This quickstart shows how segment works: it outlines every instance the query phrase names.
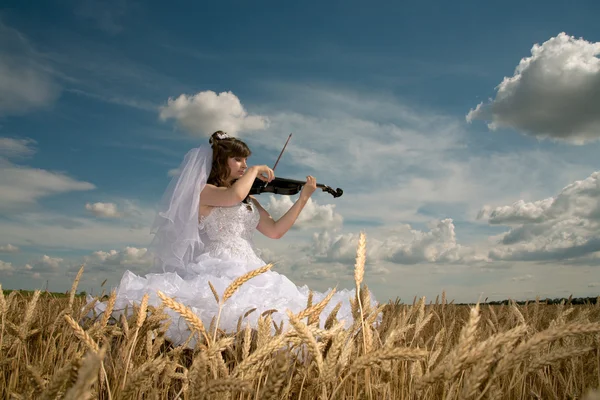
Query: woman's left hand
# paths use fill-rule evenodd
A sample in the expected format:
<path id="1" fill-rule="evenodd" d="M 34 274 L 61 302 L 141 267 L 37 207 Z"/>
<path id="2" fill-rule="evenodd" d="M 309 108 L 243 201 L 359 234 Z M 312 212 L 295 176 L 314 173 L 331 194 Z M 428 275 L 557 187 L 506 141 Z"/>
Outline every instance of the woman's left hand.
<path id="1" fill-rule="evenodd" d="M 317 179 L 312 176 L 307 176 L 306 184 L 304 185 L 300 194 L 301 197 L 310 198 L 311 195 L 315 192 L 316 188 L 316 180 Z"/>

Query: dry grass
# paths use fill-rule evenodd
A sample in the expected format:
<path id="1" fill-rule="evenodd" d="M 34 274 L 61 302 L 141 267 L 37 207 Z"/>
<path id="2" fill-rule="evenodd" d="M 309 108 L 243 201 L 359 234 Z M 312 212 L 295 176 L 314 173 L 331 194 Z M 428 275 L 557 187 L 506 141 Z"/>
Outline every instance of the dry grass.
<path id="1" fill-rule="evenodd" d="M 352 301 L 355 321 L 347 330 L 334 315 L 319 315 L 331 296 L 314 306 L 311 300 L 300 314 L 288 314 L 291 323 L 283 329 L 273 323 L 270 312 L 263 313 L 255 330 L 240 322 L 237 332 L 224 332 L 218 328 L 218 319 L 208 328 L 187 307 L 161 293 L 162 307 L 147 306 L 147 298 L 127 313 L 128 317 L 101 315 L 92 320 L 83 318 L 87 311 L 83 299 L 78 297 L 58 298 L 38 292 L 25 298 L 16 292 L 4 297 L 0 288 L 0 398 L 149 399 L 484 399 L 600 399 L 600 393 L 592 391 L 600 386 L 600 305 L 548 305 L 532 302 L 522 306 L 514 304 L 501 306 L 481 305 L 470 307 L 448 304 L 444 293 L 441 301 L 427 304 L 424 298 L 409 304 L 390 303 L 377 309 L 370 307 L 368 287 L 363 286 L 365 238 L 361 236 L 356 265 L 357 295 Z M 196 348 L 173 347 L 165 336 L 167 318 L 163 308 L 173 309 L 182 315 L 197 340 Z M 222 304 L 247 280 L 269 269 L 270 264 L 236 281 L 221 296 L 213 290 L 216 301 Z M 114 291 L 106 302 L 110 310 L 114 304 Z M 325 329 L 319 328 L 320 319 L 326 320 Z M 80 273 L 71 290 L 75 294 Z M 383 317 L 375 324 L 377 314 Z"/>

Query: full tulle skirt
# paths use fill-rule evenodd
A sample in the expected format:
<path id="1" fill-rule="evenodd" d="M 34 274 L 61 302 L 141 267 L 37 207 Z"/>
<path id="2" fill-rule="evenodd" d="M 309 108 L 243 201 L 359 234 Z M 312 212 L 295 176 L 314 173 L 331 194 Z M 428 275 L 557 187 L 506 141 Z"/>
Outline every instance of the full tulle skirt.
<path id="1" fill-rule="evenodd" d="M 266 264 L 260 260 L 249 261 L 214 257 L 205 254 L 188 266 L 184 272 L 153 273 L 141 276 L 126 270 L 116 291 L 117 297 L 112 311 L 113 317 L 117 318 L 127 309 L 131 314 L 134 304 L 139 306 L 144 295 L 148 293 L 148 305 L 158 307 L 163 302 L 158 295 L 159 291 L 188 307 L 200 318 L 207 329 L 219 312 L 219 305 L 209 285 L 211 282 L 220 299 L 233 280 Z M 282 322 L 285 329 L 288 325 L 287 309 L 297 314 L 306 308 L 310 291 L 307 286 L 297 286 L 283 274 L 270 270 L 247 281 L 229 298 L 223 303 L 218 325 L 219 329 L 229 333 L 237 331 L 241 316 L 243 328 L 248 324 L 253 328 L 257 327 L 259 317 L 266 311 L 270 311 L 272 319 L 279 326 Z M 355 297 L 355 290 L 337 290 L 320 315 L 320 323 L 322 328 L 326 318 L 341 301 L 341 306 L 337 313 L 337 319 L 349 327 L 353 322 L 352 312 L 349 300 Z M 180 345 L 186 342 L 191 333 L 187 322 L 175 311 L 165 306 L 164 311 L 170 318 L 170 324 L 165 334 L 168 339 L 176 345 Z M 319 303 L 331 290 L 324 292 L 313 291 L 312 304 Z M 99 302 L 93 307 L 97 315 L 106 311 L 106 302 Z M 195 338 L 186 343 L 190 347 L 195 346 Z M 373 305 L 377 304 L 372 300 Z"/>

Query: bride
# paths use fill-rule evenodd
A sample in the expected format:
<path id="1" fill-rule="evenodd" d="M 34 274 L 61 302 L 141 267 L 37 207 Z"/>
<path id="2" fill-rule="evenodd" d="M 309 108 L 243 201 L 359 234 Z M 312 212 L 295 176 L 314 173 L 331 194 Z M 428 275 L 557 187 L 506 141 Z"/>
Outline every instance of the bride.
<path id="1" fill-rule="evenodd" d="M 252 153 L 244 142 L 217 130 L 209 139 L 210 146 L 201 146 L 188 152 L 180 166 L 178 175 L 173 178 L 162 199 L 152 229 L 155 236 L 150 246 L 157 266 L 163 273 L 151 273 L 142 278 L 126 270 L 119 285 L 112 315 L 117 315 L 127 307 L 140 303 L 145 293 L 149 295 L 148 305 L 159 306 L 158 290 L 189 307 L 208 327 L 211 321 L 219 312 L 219 306 L 209 284 L 221 295 L 233 280 L 266 264 L 256 253 L 252 239 L 255 230 L 272 239 L 280 239 L 290 229 L 316 188 L 315 177 L 309 176 L 296 202 L 280 219 L 274 220 L 255 198 L 248 194 L 256 178 L 269 183 L 274 177 L 274 171 L 265 165 L 247 167 L 247 159 Z M 259 317 L 264 311 L 277 309 L 270 315 L 276 324 L 287 321 L 286 309 L 298 313 L 306 308 L 310 290 L 307 286 L 298 287 L 285 276 L 269 269 L 246 282 L 223 304 L 219 320 L 219 328 L 227 332 L 235 331 L 240 317 L 253 309 L 243 320 L 255 328 Z M 336 317 L 348 324 L 353 321 L 349 299 L 355 296 L 355 292 L 344 289 L 336 292 L 322 312 L 321 325 L 337 303 L 342 302 Z M 175 311 L 165 308 L 172 320 L 166 335 L 176 345 L 182 344 L 191 335 L 187 323 Z M 327 293 L 313 292 L 313 304 L 323 299 Z M 107 308 L 104 302 L 96 305 L 96 312 L 102 312 Z"/>

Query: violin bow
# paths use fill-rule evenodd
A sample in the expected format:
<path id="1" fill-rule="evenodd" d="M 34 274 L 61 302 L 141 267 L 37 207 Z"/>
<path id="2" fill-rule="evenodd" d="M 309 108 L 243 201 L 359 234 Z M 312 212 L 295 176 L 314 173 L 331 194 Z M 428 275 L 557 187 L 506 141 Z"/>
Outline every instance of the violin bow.
<path id="1" fill-rule="evenodd" d="M 288 143 L 292 136 L 292 133 L 290 133 L 287 140 L 278 157 L 274 165 L 273 170 L 274 171 L 284 151 L 287 146 Z M 267 181 L 265 184 L 265 188 L 268 184 L 268 183 Z"/>
<path id="2" fill-rule="evenodd" d="M 274 165 L 273 170 L 274 171 L 285 149 L 288 143 L 292 136 L 292 133 L 290 133 L 286 142 L 277 159 Z"/>

